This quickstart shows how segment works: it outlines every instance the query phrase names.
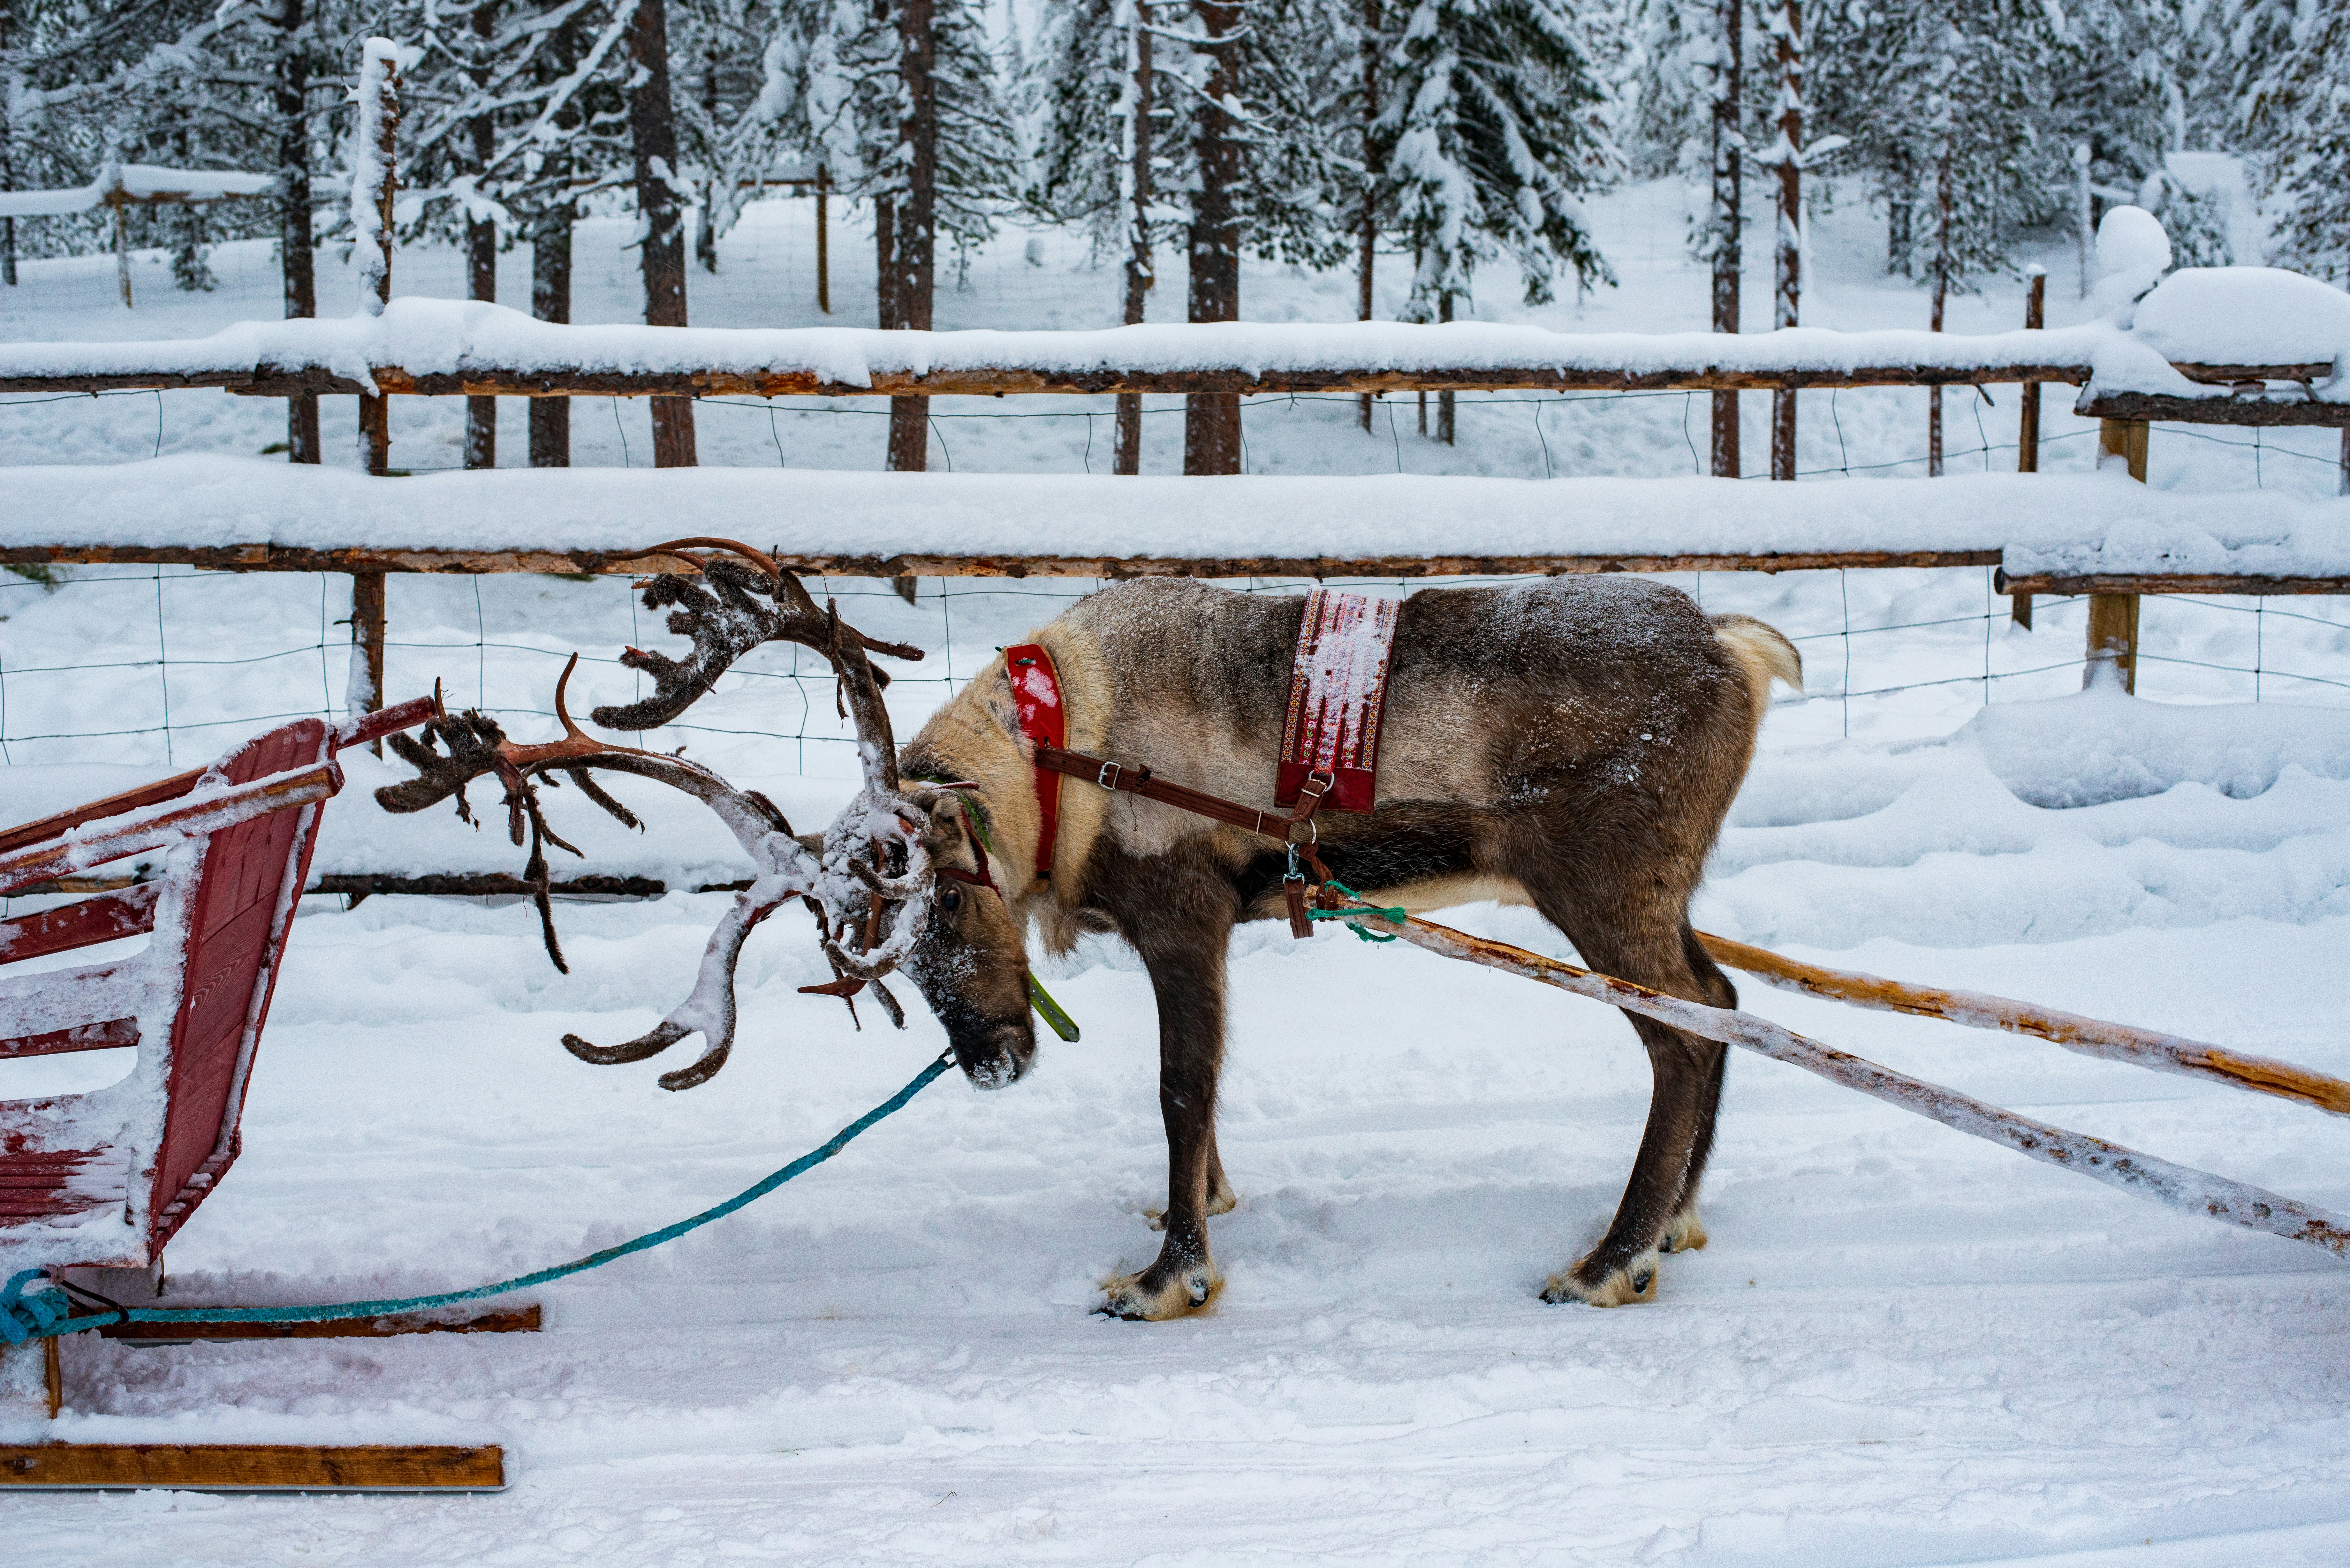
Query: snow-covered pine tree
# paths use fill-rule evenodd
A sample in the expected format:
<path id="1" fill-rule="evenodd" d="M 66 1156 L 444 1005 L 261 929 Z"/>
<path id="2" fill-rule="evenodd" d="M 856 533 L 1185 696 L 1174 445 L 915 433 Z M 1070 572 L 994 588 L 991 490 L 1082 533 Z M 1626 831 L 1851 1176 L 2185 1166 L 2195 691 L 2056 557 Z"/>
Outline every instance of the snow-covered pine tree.
<path id="1" fill-rule="evenodd" d="M 516 21 L 536 19 L 509 0 L 397 0 L 387 25 L 414 53 L 402 74 L 403 117 L 409 129 L 402 140 L 400 178 L 410 193 L 424 197 L 420 214 L 407 225 L 404 241 L 432 238 L 460 247 L 466 259 L 468 298 L 494 302 L 501 238 L 511 244 L 511 220 L 489 190 L 502 119 L 511 126 L 515 109 L 492 85 L 512 76 Z M 463 463 L 468 468 L 495 467 L 496 399 L 490 397 L 469 398 Z"/>
<path id="2" fill-rule="evenodd" d="M 126 161 L 246 171 L 274 167 L 277 151 L 269 69 L 247 35 L 265 9 L 275 14 L 280 0 L 15 0 L 0 59 L 0 78 L 8 94 L 12 174 L 18 187 L 48 188 L 87 183 L 110 155 Z M 208 239 L 240 238 L 274 230 L 276 215 L 263 203 L 233 202 L 200 214 L 164 204 L 126 213 L 129 243 L 170 246 L 184 283 L 198 284 L 205 275 L 202 249 Z M 27 220 L 18 230 L 20 245 L 37 254 L 68 254 L 112 244 L 115 217 L 99 213 Z"/>
<path id="3" fill-rule="evenodd" d="M 1155 284 L 1155 253 L 1167 221 L 1153 212 L 1158 179 L 1153 155 L 1158 131 L 1157 35 L 1146 22 L 1150 0 L 1062 0 L 1047 5 L 1017 91 L 1033 136 L 1031 183 L 1023 197 L 1028 206 L 1052 218 L 1085 226 L 1097 250 L 1123 250 L 1123 322 L 1129 325 L 1144 320 L 1148 295 Z M 1141 398 L 1128 392 L 1117 397 L 1113 471 L 1121 475 L 1139 472 Z"/>
<path id="4" fill-rule="evenodd" d="M 2237 118 L 2247 141 L 2261 153 L 2262 188 L 2279 217 L 2272 234 L 2272 260 L 2350 286 L 2350 0 L 2239 0 L 2228 21 Z"/>
<path id="5" fill-rule="evenodd" d="M 1633 173 L 1649 178 L 1675 176 L 1694 192 L 1690 237 L 1692 254 L 1710 264 L 1711 327 L 1718 333 L 1740 330 L 1743 237 L 1744 95 L 1748 61 L 1747 0 L 1628 0 L 1626 46 L 1618 72 L 1620 141 Z M 1711 472 L 1736 478 L 1741 471 L 1737 392 L 1712 394 Z"/>
<path id="6" fill-rule="evenodd" d="M 1950 295 L 1969 289 L 1979 277 L 2012 271 L 2011 254 L 2024 227 L 2043 218 L 2061 181 L 2043 149 L 2043 120 L 2059 56 L 2072 46 L 2040 0 L 1983 0 L 1955 9 L 1927 0 L 1877 0 L 1824 15 L 1818 103 L 1839 118 L 1852 143 L 1845 157 L 1887 202 L 1889 215 L 1888 268 L 1930 284 L 1929 327 L 1942 330 Z M 1941 395 L 1929 390 L 1929 470 L 1939 473 L 1942 462 Z"/>
<path id="7" fill-rule="evenodd" d="M 804 47 L 801 93 L 813 135 L 838 189 L 874 202 L 879 324 L 884 328 L 930 329 L 932 320 L 938 238 L 941 230 L 956 244 L 959 263 L 993 231 L 994 220 L 1019 190 L 1018 161 L 1008 107 L 975 0 L 838 0 L 812 18 L 819 25 Z M 927 465 L 927 398 L 893 398 L 889 452 L 892 469 L 920 470 Z"/>
<path id="8" fill-rule="evenodd" d="M 1614 180 L 1623 164 L 1607 123 L 1608 94 L 1588 47 L 1589 30 L 1607 21 L 1597 5 L 1578 9 L 1572 0 L 1416 0 L 1393 56 L 1392 90 L 1385 119 L 1394 137 L 1387 165 L 1399 226 L 1419 258 L 1406 314 L 1410 319 L 1434 320 L 1443 295 L 1468 295 L 1479 258 L 1507 255 L 1519 268 L 1529 304 L 1549 300 L 1560 267 L 1572 268 L 1579 282 L 1615 280 L 1584 220 L 1581 197 Z"/>
<path id="9" fill-rule="evenodd" d="M 1242 252 L 1329 266 L 1360 244 L 1364 165 L 1359 156 L 1362 0 L 1049 0 L 1024 90 L 1036 130 L 1032 205 L 1056 218 L 1090 224 L 1098 244 L 1124 244 L 1130 317 L 1153 281 L 1152 246 L 1180 233 L 1188 257 L 1187 317 L 1193 321 L 1237 320 Z M 1237 472 L 1241 462 L 1238 398 L 1201 393 L 1187 399 L 1186 472 Z M 1139 406 L 1121 426 L 1120 462 L 1139 445 Z"/>

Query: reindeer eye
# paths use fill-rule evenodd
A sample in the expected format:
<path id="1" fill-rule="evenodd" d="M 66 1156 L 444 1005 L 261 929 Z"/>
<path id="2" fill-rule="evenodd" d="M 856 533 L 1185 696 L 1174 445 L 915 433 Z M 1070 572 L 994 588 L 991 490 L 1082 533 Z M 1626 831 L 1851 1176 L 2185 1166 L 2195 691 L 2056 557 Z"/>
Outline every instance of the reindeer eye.
<path id="1" fill-rule="evenodd" d="M 955 887 L 950 886 L 940 890 L 939 901 L 941 908 L 947 912 L 951 914 L 958 910 L 962 900 L 960 889 Z"/>

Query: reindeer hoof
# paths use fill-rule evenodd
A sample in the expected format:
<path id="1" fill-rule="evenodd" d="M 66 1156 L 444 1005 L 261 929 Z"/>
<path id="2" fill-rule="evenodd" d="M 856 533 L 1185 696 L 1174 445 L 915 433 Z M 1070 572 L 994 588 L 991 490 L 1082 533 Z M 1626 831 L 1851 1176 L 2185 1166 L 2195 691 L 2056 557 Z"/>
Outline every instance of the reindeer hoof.
<path id="1" fill-rule="evenodd" d="M 1658 1249 L 1660 1253 L 1688 1252 L 1702 1249 L 1709 1240 L 1708 1233 L 1694 1207 L 1683 1210 L 1670 1221 Z"/>
<path id="2" fill-rule="evenodd" d="M 1222 1275 L 1211 1260 L 1180 1272 L 1161 1275 L 1156 1268 L 1110 1280 L 1105 1284 L 1105 1298 L 1097 1314 L 1129 1321 L 1162 1321 L 1180 1317 L 1206 1304 L 1222 1287 Z"/>
<path id="3" fill-rule="evenodd" d="M 1551 1277 L 1540 1297 L 1553 1305 L 1575 1303 L 1598 1307 L 1652 1303 L 1658 1299 L 1658 1251 L 1651 1251 L 1634 1259 L 1628 1266 L 1613 1271 L 1595 1280 L 1586 1280 L 1580 1265 Z"/>

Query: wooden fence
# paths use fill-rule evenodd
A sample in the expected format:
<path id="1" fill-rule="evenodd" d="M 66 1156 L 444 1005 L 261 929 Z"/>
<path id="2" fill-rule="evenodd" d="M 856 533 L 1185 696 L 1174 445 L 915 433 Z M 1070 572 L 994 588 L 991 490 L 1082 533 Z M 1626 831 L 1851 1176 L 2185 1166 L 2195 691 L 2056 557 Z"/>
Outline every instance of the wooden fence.
<path id="1" fill-rule="evenodd" d="M 449 364 L 401 365 L 393 351 L 415 336 L 336 320 L 254 324 L 204 343 L 0 345 L 0 392 L 77 392 L 209 388 L 263 397 L 360 396 L 371 473 L 387 472 L 389 396 L 810 397 L 1448 392 L 1480 390 L 1707 392 L 2022 384 L 2020 468 L 2037 469 L 2039 383 L 2087 384 L 2099 329 L 2041 330 L 2037 277 L 2026 331 L 1973 337 L 1914 332 L 1629 335 L 1515 334 L 1523 350 L 1448 361 L 1441 350 L 1464 340 L 1461 327 L 1367 323 L 1306 329 L 1307 348 L 1232 361 L 1234 326 L 1122 328 L 1100 334 L 937 333 L 576 327 L 528 322 L 528 351 L 428 355 Z M 1743 555 L 1237 557 L 1219 559 L 939 554 L 878 557 L 839 551 L 789 557 L 794 568 L 892 576 L 972 575 L 1407 576 L 1518 572 L 1746 570 L 1990 565 L 1996 551 L 1758 551 Z M 0 551 L 5 560 L 177 562 L 227 570 L 349 571 L 355 577 L 353 630 L 380 691 L 386 571 L 530 572 L 645 569 L 552 551 L 301 550 L 264 544 L 155 549 L 128 542 Z M 2335 367 L 2314 361 L 2275 364 L 2178 363 L 2179 374 L 2228 394 L 2198 398 L 2106 391 L 2076 405 L 2076 412 L 2102 420 L 2101 450 L 2145 479 L 2148 421 L 2344 427 L 2345 482 L 2350 482 L 2350 403 L 2320 401 L 2311 389 Z M 2033 593 L 2090 594 L 2089 660 L 2113 663 L 2134 688 L 2138 595 L 2152 592 L 2334 593 L 2350 588 L 2341 578 L 2212 579 L 2137 576 L 2124 580 L 2021 578 L 2002 584 L 2027 626 Z M 384 74 L 378 116 L 386 145 L 371 238 L 383 255 L 375 308 L 389 299 L 394 171 L 389 151 L 396 85 Z M 1772 477 L 1795 476 L 1792 421 L 1774 424 Z M 1109 349 L 1123 343 L 1154 350 L 1124 362 Z"/>

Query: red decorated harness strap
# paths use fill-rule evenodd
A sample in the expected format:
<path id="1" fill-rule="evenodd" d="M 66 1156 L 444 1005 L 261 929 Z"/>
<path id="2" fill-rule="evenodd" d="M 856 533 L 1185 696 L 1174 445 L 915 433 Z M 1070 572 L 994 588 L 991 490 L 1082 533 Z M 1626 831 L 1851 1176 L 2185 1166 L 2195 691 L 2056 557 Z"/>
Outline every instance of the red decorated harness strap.
<path id="1" fill-rule="evenodd" d="M 1367 813 L 1375 809 L 1377 762 L 1384 700 L 1399 608 L 1397 601 L 1315 587 L 1307 597 L 1298 636 L 1274 793 L 1275 805 L 1295 803 L 1311 775 L 1329 780 L 1325 805 L 1335 810 Z"/>
<path id="2" fill-rule="evenodd" d="M 1007 673 L 1021 732 L 1035 746 L 1061 750 L 1066 747 L 1066 716 L 1057 674 L 1048 651 L 1039 644 L 1024 644 L 1005 649 Z M 1061 774 L 1041 763 L 1035 766 L 1035 784 L 1040 820 L 1035 876 L 1040 880 L 1050 877 L 1056 840 Z"/>

